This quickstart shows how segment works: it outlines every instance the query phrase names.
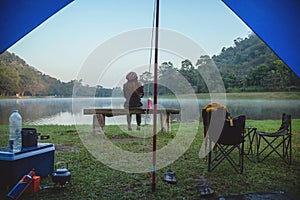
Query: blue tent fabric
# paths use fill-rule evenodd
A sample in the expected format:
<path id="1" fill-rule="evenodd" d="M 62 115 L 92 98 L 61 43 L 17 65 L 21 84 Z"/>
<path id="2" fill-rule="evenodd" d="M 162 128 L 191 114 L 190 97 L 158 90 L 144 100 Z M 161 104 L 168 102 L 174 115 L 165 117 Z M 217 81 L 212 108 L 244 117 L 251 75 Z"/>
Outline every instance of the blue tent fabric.
<path id="1" fill-rule="evenodd" d="M 300 56 L 296 55 L 300 52 L 300 0 L 290 0 L 286 1 L 280 0 L 221 0 L 235 13 L 273 50 L 300 78 Z M 0 54 L 7 49 L 39 25 L 58 11 L 74 0 L 0 0 Z"/>
<path id="2" fill-rule="evenodd" d="M 54 14 L 60 10 L 73 0 L 0 0 L 0 54 L 7 49 L 35 28 Z"/>
<path id="3" fill-rule="evenodd" d="M 293 70 L 298 77 L 300 77 L 300 56 L 297 54 L 300 54 L 300 0 L 286 0 L 288 1 L 280 0 L 222 0 L 226 5 L 250 27 L 275 53 Z"/>

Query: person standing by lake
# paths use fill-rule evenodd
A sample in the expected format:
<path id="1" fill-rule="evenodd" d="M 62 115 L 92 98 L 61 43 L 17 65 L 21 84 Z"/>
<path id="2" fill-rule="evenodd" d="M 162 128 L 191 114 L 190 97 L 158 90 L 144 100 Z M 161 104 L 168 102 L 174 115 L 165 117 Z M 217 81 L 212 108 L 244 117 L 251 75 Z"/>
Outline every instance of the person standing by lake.
<path id="1" fill-rule="evenodd" d="M 126 76 L 127 81 L 123 86 L 123 90 L 124 96 L 126 100 L 124 104 L 124 107 L 128 109 L 142 109 L 143 107 L 143 103 L 142 105 L 141 99 L 144 95 L 143 85 L 145 85 L 143 83 L 138 81 L 138 77 L 136 73 L 134 72 L 129 72 Z M 131 119 L 132 115 L 130 114 L 127 115 L 127 120 L 128 130 L 130 131 L 132 130 L 131 123 L 132 120 Z M 141 120 L 141 114 L 136 114 L 137 130 L 140 130 Z"/>

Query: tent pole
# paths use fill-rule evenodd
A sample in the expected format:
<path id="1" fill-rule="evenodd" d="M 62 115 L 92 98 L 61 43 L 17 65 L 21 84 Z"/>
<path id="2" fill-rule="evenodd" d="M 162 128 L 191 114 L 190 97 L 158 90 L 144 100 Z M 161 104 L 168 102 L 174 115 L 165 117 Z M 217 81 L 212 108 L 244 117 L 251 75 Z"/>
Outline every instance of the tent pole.
<path id="1" fill-rule="evenodd" d="M 153 120 L 153 157 L 152 176 L 152 191 L 155 192 L 156 188 L 156 142 L 157 122 L 157 106 L 158 86 L 158 43 L 159 23 L 159 0 L 156 0 L 156 12 L 155 31 L 155 55 L 154 60 L 155 58 L 154 69 L 154 101 Z"/>

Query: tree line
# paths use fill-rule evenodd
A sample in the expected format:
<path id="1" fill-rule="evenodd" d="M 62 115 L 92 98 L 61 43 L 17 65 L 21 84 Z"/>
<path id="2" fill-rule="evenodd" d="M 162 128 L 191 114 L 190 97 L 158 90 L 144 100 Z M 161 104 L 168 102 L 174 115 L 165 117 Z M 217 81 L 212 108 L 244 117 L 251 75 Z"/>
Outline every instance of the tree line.
<path id="1" fill-rule="evenodd" d="M 159 95 L 169 94 L 202 93 L 213 92 L 208 90 L 207 85 L 202 76 L 210 76 L 205 79 L 215 80 L 214 74 L 202 74 L 203 70 L 212 67 L 216 67 L 222 78 L 226 92 L 244 92 L 267 91 L 300 91 L 300 79 L 254 34 L 250 34 L 248 37 L 234 39 L 234 46 L 227 48 L 223 47 L 220 54 L 211 56 L 205 55 L 201 55 L 197 61 L 193 63 L 189 60 L 183 60 L 180 66 L 175 66 L 171 61 L 161 63 L 159 67 Z M 0 55 L 0 96 L 6 96 L 17 95 L 24 96 L 71 96 L 74 94 L 77 96 L 94 96 L 99 97 L 122 96 L 122 90 L 120 87 L 112 88 L 104 88 L 102 85 L 94 86 L 83 85 L 83 80 L 72 80 L 68 82 L 63 82 L 48 75 L 42 73 L 27 64 L 23 59 L 12 53 L 6 51 Z M 145 84 L 145 90 L 148 95 L 152 95 L 153 87 L 153 74 L 149 72 L 140 73 L 140 78 Z"/>
<path id="2" fill-rule="evenodd" d="M 205 69 L 216 67 L 220 73 L 226 92 L 244 92 L 285 91 L 300 91 L 300 80 L 280 58 L 264 43 L 254 34 L 250 34 L 246 39 L 237 38 L 234 42 L 235 46 L 227 48 L 224 47 L 219 55 L 215 55 L 210 58 L 208 55 L 201 55 L 194 65 L 190 60 L 185 60 L 181 62 L 181 66 L 174 66 L 172 62 L 165 62 L 160 65 L 159 72 L 159 94 L 171 94 L 175 92 L 178 94 L 190 93 L 192 89 L 194 93 L 202 93 L 215 92 L 213 91 L 208 91 L 207 84 L 205 81 L 203 76 L 210 76 L 205 78 L 207 80 L 216 81 L 215 74 L 205 73 Z M 141 80 L 151 85 L 146 87 L 153 91 L 153 78 L 151 73 L 146 72 L 141 75 Z M 220 86 L 220 83 L 215 83 L 215 87 Z M 219 88 L 215 88 L 217 92 Z M 171 90 L 167 88 L 173 88 Z"/>

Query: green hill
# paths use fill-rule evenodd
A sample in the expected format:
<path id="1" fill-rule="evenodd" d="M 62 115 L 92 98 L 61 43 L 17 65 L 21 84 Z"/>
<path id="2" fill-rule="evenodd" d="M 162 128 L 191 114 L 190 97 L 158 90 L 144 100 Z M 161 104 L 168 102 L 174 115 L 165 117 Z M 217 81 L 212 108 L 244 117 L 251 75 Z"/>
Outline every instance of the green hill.
<path id="1" fill-rule="evenodd" d="M 63 82 L 55 78 L 48 75 L 44 74 L 33 67 L 28 65 L 25 61 L 18 56 L 13 53 L 6 51 L 0 55 L 0 96 L 13 96 L 17 95 L 22 96 L 58 96 L 69 97 L 73 95 L 73 89 L 76 84 L 76 90 L 75 95 L 80 96 L 88 96 L 107 97 L 112 95 L 113 89 L 104 88 L 101 86 L 96 86 L 92 87 L 83 85 L 81 80 L 72 80 L 68 82 Z M 114 88 L 117 94 L 121 95 L 120 88 Z"/>
<path id="2" fill-rule="evenodd" d="M 234 41 L 235 47 L 223 48 L 220 55 L 214 55 L 212 58 L 219 69 L 222 75 L 225 86 L 228 91 L 236 90 L 239 91 L 282 91 L 299 90 L 300 83 L 299 79 L 283 62 L 269 47 L 254 34 L 250 34 L 249 37 L 244 39 L 238 38 Z"/>
<path id="3" fill-rule="evenodd" d="M 180 73 L 187 80 L 194 90 L 195 93 L 208 93 L 206 85 L 198 71 L 202 67 L 209 66 L 213 60 L 220 72 L 227 92 L 286 91 L 300 91 L 300 79 L 274 54 L 270 48 L 261 41 L 254 33 L 245 38 L 237 38 L 234 42 L 234 46 L 230 47 L 223 47 L 220 55 L 215 55 L 211 58 L 207 55 L 201 56 L 194 66 L 189 60 L 183 60 L 181 66 L 176 67 L 170 62 L 164 62 L 159 67 L 159 81 L 163 86 L 159 86 L 159 93 L 162 95 L 173 93 L 168 89 L 168 85 L 176 86 L 176 92 L 183 93 L 188 91 L 183 84 L 178 84 L 178 80 L 175 73 Z M 114 89 L 114 94 L 122 95 L 121 87 L 112 89 L 104 88 L 100 85 L 91 87 L 82 85 L 83 80 L 72 80 L 68 82 L 63 82 L 51 76 L 42 73 L 35 68 L 27 64 L 23 59 L 12 53 L 6 51 L 0 55 L 0 96 L 20 95 L 24 96 L 72 96 L 74 86 L 76 83 L 76 96 L 111 96 Z M 140 75 L 141 80 L 151 85 L 149 91 L 153 91 L 153 77 L 151 73 L 147 72 Z"/>
<path id="4" fill-rule="evenodd" d="M 26 95 L 33 96 L 47 96 L 51 95 L 66 96 L 71 96 L 73 87 L 73 81 L 66 83 L 62 82 L 59 80 L 48 75 L 44 74 L 37 70 L 33 67 L 29 66 L 25 61 L 16 55 L 7 51 L 6 51 L 0 55 L 0 95 L 5 96 L 15 95 L 17 94 L 22 96 Z"/>

